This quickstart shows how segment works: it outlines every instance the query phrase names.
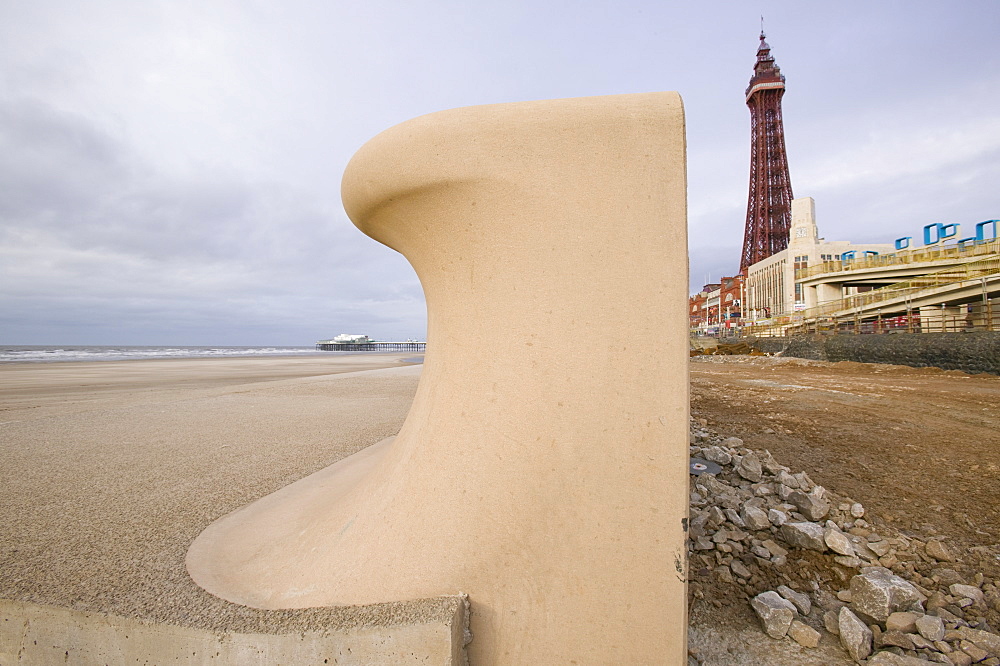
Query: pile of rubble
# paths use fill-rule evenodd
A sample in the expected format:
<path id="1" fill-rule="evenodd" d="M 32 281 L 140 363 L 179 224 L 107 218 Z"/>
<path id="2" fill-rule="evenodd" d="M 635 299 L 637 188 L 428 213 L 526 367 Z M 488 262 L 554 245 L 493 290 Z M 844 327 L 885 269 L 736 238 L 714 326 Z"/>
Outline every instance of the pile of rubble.
<path id="1" fill-rule="evenodd" d="M 762 356 L 769 356 L 757 348 L 751 346 L 744 341 L 732 343 L 718 343 L 713 346 L 692 346 L 689 351 L 689 356 L 693 357 L 706 355 L 723 356 L 739 355 Z"/>
<path id="2" fill-rule="evenodd" d="M 901 534 L 866 513 L 863 505 L 814 483 L 805 472 L 795 473 L 775 461 L 769 452 L 751 451 L 736 437 L 725 438 L 709 431 L 704 421 L 692 423 L 691 440 L 692 472 L 688 535 L 691 598 L 721 604 L 704 592 L 711 584 L 734 586 L 749 600 L 766 633 L 774 639 L 790 639 L 806 647 L 816 647 L 824 633 L 834 634 L 853 660 L 870 664 L 912 664 L 934 662 L 945 664 L 1000 666 L 1000 636 L 992 626 L 1000 626 L 1000 587 L 981 573 L 960 575 L 956 561 L 960 555 L 942 539 L 921 539 Z"/>

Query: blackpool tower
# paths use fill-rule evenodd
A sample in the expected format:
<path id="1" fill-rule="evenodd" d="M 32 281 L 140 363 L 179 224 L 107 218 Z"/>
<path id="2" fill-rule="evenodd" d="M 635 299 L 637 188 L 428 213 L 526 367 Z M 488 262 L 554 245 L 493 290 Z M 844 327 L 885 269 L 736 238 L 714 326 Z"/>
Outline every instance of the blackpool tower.
<path id="1" fill-rule="evenodd" d="M 740 271 L 745 276 L 748 267 L 788 247 L 791 216 L 792 193 L 785 144 L 781 108 L 781 101 L 785 88 L 785 79 L 770 53 L 770 48 L 761 32 L 754 73 L 746 90 L 746 100 L 751 116 L 751 149 L 748 205 Z"/>

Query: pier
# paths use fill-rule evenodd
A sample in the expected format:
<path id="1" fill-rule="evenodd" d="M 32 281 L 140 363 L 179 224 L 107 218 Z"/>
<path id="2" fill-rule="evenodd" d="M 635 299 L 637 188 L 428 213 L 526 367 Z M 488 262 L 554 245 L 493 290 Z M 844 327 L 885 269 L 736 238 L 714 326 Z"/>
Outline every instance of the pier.
<path id="1" fill-rule="evenodd" d="M 373 352 L 397 352 L 401 351 L 410 352 L 425 352 L 426 348 L 426 342 L 375 342 L 343 343 L 328 341 L 321 341 L 316 344 L 316 349 L 323 351 Z"/>

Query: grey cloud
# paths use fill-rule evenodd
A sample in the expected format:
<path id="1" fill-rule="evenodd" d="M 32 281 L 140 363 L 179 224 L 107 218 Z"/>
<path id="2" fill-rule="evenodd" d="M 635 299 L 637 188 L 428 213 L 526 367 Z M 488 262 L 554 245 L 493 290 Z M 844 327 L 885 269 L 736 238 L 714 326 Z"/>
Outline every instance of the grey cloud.
<path id="1" fill-rule="evenodd" d="M 93 200 L 95 192 L 124 177 L 127 171 L 119 145 L 109 136 L 97 130 L 81 116 L 59 111 L 38 100 L 2 98 L 0 102 L 0 186 L 5 194 L 0 199 L 0 213 L 7 219 L 44 218 L 73 211 Z"/>
<path id="2" fill-rule="evenodd" d="M 422 296 L 414 274 L 393 252 L 362 236 L 331 203 L 281 182 L 254 182 L 240 174 L 206 170 L 194 179 L 163 173 L 83 116 L 60 111 L 40 101 L 1 100 L 0 205 L 0 304 L 5 314 L 0 334 L 6 341 L 37 341 L 39 335 L 67 345 L 66 330 L 95 342 L 132 335 L 131 342 L 147 339 L 165 326 L 204 342 L 214 332 L 230 328 L 283 333 L 286 344 L 308 344 L 312 338 L 333 335 L 321 325 L 327 316 L 382 328 L 403 327 L 418 337 L 423 327 Z"/>
<path id="3" fill-rule="evenodd" d="M 170 343 L 170 333 L 193 343 L 307 341 L 350 330 L 385 337 L 422 335 L 424 320 L 421 287 L 404 259 L 355 230 L 339 207 L 338 179 L 351 154 L 375 133 L 416 115 L 456 106 L 558 97 L 679 89 L 687 107 L 691 284 L 737 270 L 747 187 L 749 120 L 742 96 L 753 62 L 760 13 L 739 3 L 715 5 L 592 2 L 420 3 L 220 2 L 192 3 L 97 0 L 78 3 L 0 3 L 0 341 L 37 342 L 71 334 L 95 343 L 114 335 Z M 993 46 L 1000 5 L 987 1 L 952 6 L 920 0 L 906 6 L 855 1 L 818 5 L 778 0 L 768 14 L 769 40 L 788 80 L 785 119 L 795 194 L 815 197 L 823 235 L 861 241 L 878 232 L 891 239 L 926 220 L 997 217 L 997 152 L 956 150 L 974 131 L 901 159 L 895 153 L 933 129 L 987 127 L 996 105 L 1000 53 Z M 919 170 L 908 168 L 918 154 L 928 163 Z M 862 158 L 869 161 L 878 178 L 863 173 Z"/>

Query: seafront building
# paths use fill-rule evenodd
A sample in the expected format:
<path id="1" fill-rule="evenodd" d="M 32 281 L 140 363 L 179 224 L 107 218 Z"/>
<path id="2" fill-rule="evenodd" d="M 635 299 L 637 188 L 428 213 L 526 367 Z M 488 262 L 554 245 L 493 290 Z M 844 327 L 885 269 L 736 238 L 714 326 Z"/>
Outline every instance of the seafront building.
<path id="1" fill-rule="evenodd" d="M 845 241 L 827 241 L 819 236 L 811 197 L 793 201 L 792 239 L 788 248 L 750 266 L 746 276 L 736 276 L 708 285 L 690 298 L 692 332 L 697 334 L 742 333 L 767 336 L 804 332 L 848 331 L 853 332 L 939 332 L 1000 329 L 1000 275 L 1000 242 L 997 238 L 998 220 L 993 219 L 965 225 L 970 236 L 962 237 L 961 224 L 928 224 L 923 228 L 924 246 L 910 247 L 906 236 L 888 244 L 856 244 Z"/>
<path id="2" fill-rule="evenodd" d="M 689 298 L 691 326 L 694 331 L 701 334 L 717 334 L 720 330 L 737 328 L 741 323 L 744 278 L 741 274 L 733 277 L 723 277 L 719 283 L 704 284 L 701 291 Z"/>
<path id="3" fill-rule="evenodd" d="M 791 207 L 790 239 L 787 247 L 748 267 L 745 276 L 745 318 L 752 322 L 756 322 L 805 310 L 810 305 L 815 305 L 815 287 L 810 291 L 796 279 L 796 271 L 826 263 L 849 261 L 856 257 L 873 257 L 893 251 L 893 244 L 855 244 L 848 241 L 829 241 L 819 236 L 815 213 L 815 202 L 810 196 L 793 200 Z M 871 290 L 870 284 L 844 283 L 841 296 Z"/>
<path id="4" fill-rule="evenodd" d="M 813 198 L 793 199 L 782 123 L 781 102 L 786 83 L 762 32 L 753 74 L 745 93 L 751 116 L 751 155 L 749 196 L 739 274 L 705 286 L 689 300 L 690 326 L 694 334 L 749 334 L 773 337 L 798 332 L 850 331 L 855 332 L 938 332 L 979 329 L 1000 330 L 1000 304 L 995 309 L 992 301 L 1000 295 L 1000 245 L 997 240 L 997 219 L 966 223 L 963 235 L 960 223 L 928 223 L 922 229 L 923 246 L 911 247 L 912 237 L 899 238 L 893 243 L 858 244 L 847 241 L 828 241 L 819 236 Z"/>

